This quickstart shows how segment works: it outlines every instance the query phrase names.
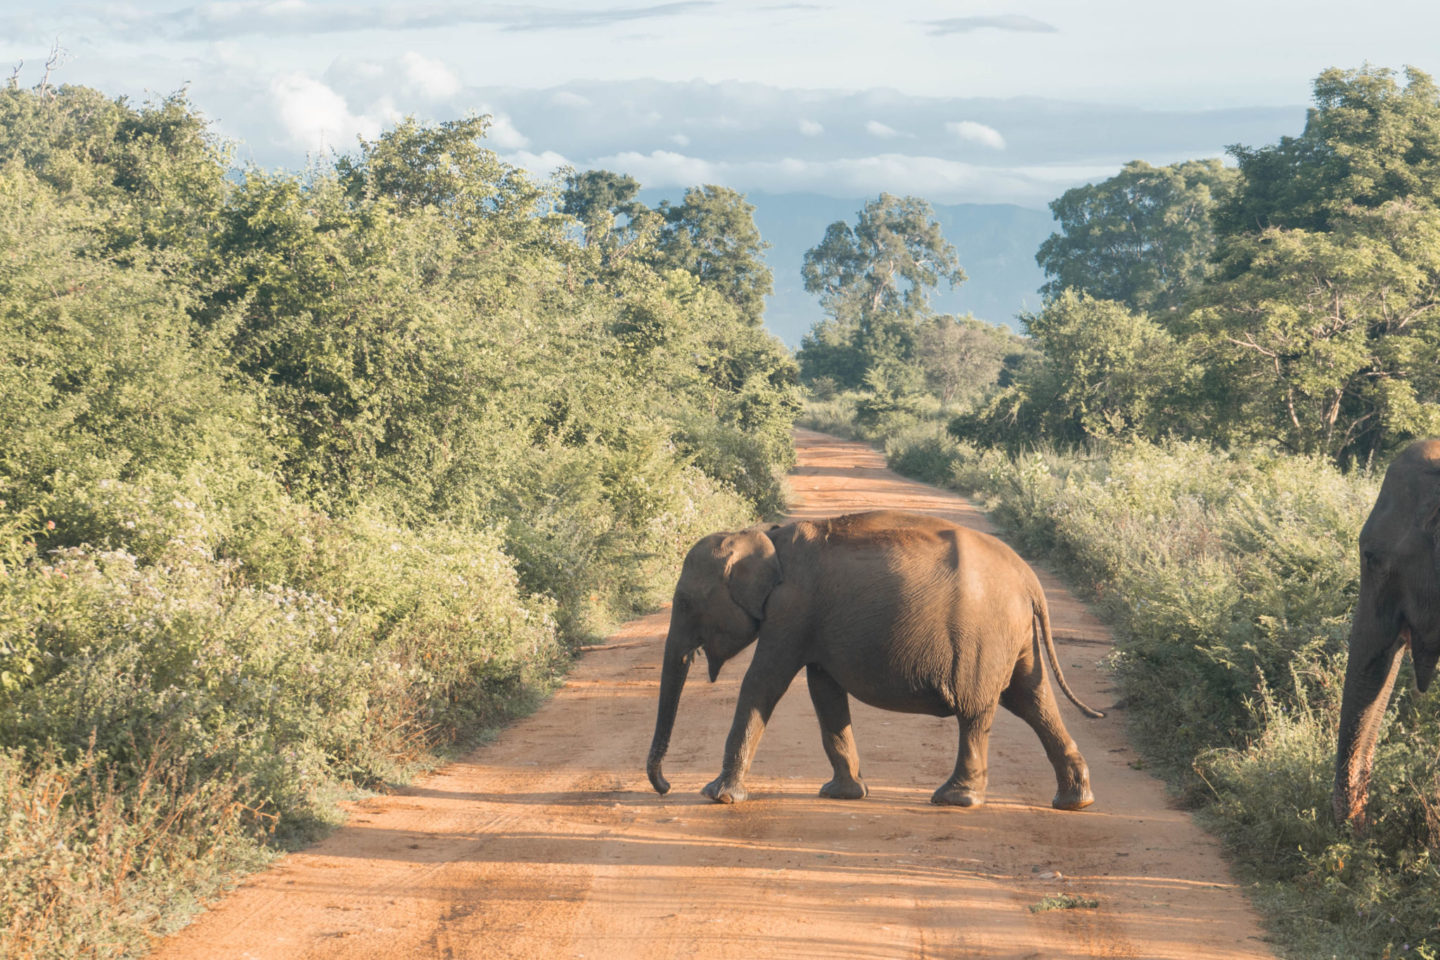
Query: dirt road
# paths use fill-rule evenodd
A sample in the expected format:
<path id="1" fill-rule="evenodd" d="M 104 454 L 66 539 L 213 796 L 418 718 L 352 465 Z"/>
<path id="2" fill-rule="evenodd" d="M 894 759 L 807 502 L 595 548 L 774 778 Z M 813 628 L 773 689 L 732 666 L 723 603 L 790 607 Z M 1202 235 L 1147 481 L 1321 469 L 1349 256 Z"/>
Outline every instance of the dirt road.
<path id="1" fill-rule="evenodd" d="M 748 652 L 730 664 L 714 686 L 692 670 L 665 766 L 673 791 L 662 799 L 649 788 L 643 766 L 653 726 L 666 613 L 627 624 L 603 649 L 586 654 L 553 700 L 472 756 L 387 797 L 359 803 L 347 827 L 250 880 L 156 952 L 161 960 L 265 958 L 758 958 L 1186 958 L 1270 957 L 1257 922 L 1211 840 L 1168 803 L 1162 784 L 1133 768 L 1120 713 L 1092 722 L 1061 701 L 1067 724 L 1090 764 L 1096 804 L 1078 813 L 1050 809 L 1055 779 L 1033 732 L 1002 709 L 992 736 L 990 803 L 971 810 L 931 806 L 927 799 L 954 766 L 955 721 L 886 713 L 854 704 L 854 725 L 871 797 L 857 802 L 821 800 L 815 790 L 830 776 L 802 676 L 774 713 L 748 782 L 754 799 L 736 806 L 714 805 L 696 792 L 716 774 Z M 882 507 L 928 512 L 986 529 L 984 517 L 955 495 L 898 478 L 870 449 L 801 430 L 795 516 L 812 517 Z M 1097 663 L 1109 648 L 1106 630 L 1053 579 L 1043 574 L 1067 677 L 1081 698 L 1103 709 L 1116 699 Z M 1096 900 L 1094 909 L 1030 910 L 1046 896 L 1065 893 Z"/>

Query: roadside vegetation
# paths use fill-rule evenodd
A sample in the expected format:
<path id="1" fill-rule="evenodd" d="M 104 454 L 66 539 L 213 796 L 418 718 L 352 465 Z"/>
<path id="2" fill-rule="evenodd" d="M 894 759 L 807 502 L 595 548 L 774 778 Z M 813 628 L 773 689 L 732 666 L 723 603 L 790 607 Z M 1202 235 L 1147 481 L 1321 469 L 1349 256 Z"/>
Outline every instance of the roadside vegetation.
<path id="1" fill-rule="evenodd" d="M 181 95 L 137 106 L 82 87 L 18 88 L 0 90 L 0 760 L 0 956 L 64 958 L 137 954 L 231 876 L 338 819 L 337 799 L 408 776 L 536 701 L 564 668 L 575 643 L 662 598 L 684 549 L 701 534 L 781 510 L 797 396 L 794 360 L 760 325 L 759 304 L 770 283 L 748 203 L 727 189 L 700 186 L 656 211 L 634 204 L 635 182 L 591 172 L 540 184 L 484 147 L 484 117 L 427 125 L 407 120 L 349 154 L 301 173 L 232 170 L 225 148 Z"/>
<path id="2" fill-rule="evenodd" d="M 1304 131 L 1268 146 L 1231 148 L 1232 167 L 1211 160 L 1158 168 L 1136 161 L 1108 180 L 1069 191 L 1051 205 L 1059 228 L 1036 255 L 1050 279 L 1041 311 L 1020 317 L 1026 338 L 983 329 L 985 350 L 950 353 L 965 386 L 942 392 L 926 329 L 964 320 L 934 317 L 913 299 L 887 309 L 879 298 L 822 301 L 829 312 L 798 353 L 810 397 L 803 423 L 884 445 L 890 464 L 909 475 L 976 494 L 1010 535 L 1064 569 L 1117 627 L 1114 663 L 1132 730 L 1150 761 L 1225 839 L 1273 927 L 1280 952 L 1297 957 L 1440 957 L 1440 710 L 1403 674 L 1377 750 L 1368 833 L 1335 827 L 1329 809 L 1346 640 L 1359 577 L 1356 538 L 1391 456 L 1415 437 L 1440 434 L 1440 89 L 1423 73 L 1367 69 L 1322 73 Z M 947 264 L 920 284 L 959 274 Z"/>

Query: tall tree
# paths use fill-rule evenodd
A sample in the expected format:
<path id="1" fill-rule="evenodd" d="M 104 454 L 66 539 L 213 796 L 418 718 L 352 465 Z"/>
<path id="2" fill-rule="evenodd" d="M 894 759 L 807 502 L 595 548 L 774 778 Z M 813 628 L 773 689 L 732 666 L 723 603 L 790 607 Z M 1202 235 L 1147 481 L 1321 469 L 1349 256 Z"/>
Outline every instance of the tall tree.
<path id="1" fill-rule="evenodd" d="M 657 243 L 656 266 L 682 268 L 732 303 L 750 323 L 758 325 L 763 315 L 765 297 L 773 290 L 773 275 L 763 259 L 763 252 L 770 246 L 763 241 L 754 221 L 754 206 L 746 201 L 744 195 L 722 186 L 707 185 L 688 189 L 681 204 L 660 203 L 659 212 L 665 217 L 665 227 Z"/>
<path id="2" fill-rule="evenodd" d="M 601 169 L 581 171 L 571 171 L 566 177 L 560 205 L 561 211 L 573 216 L 583 224 L 585 244 L 593 246 L 615 239 L 618 219 L 623 216 L 630 220 L 650 211 L 636 199 L 641 184 L 632 177 Z"/>
<path id="3" fill-rule="evenodd" d="M 1190 321 L 1209 367 L 1209 395 L 1217 411 L 1215 428 L 1231 439 L 1276 439 L 1294 450 L 1362 460 L 1395 447 L 1409 438 L 1440 433 L 1440 214 L 1426 202 L 1391 200 L 1374 210 L 1354 206 L 1327 231 L 1273 228 L 1227 241 L 1227 279 L 1214 285 Z"/>
<path id="4" fill-rule="evenodd" d="M 1401 197 L 1440 202 L 1440 89 L 1427 73 L 1407 67 L 1403 87 L 1392 70 L 1368 67 L 1356 70 L 1329 69 L 1320 74 L 1314 82 L 1314 106 L 1309 110 L 1305 129 L 1299 137 L 1282 137 L 1277 144 L 1254 148 L 1237 145 L 1229 148 L 1243 175 L 1242 187 L 1217 215 L 1218 229 L 1227 234 L 1261 231 L 1269 227 L 1325 230 L 1351 206 L 1374 208 Z"/>
<path id="5" fill-rule="evenodd" d="M 1228 437 L 1275 439 L 1292 449 L 1324 453 L 1344 461 L 1386 452 L 1410 437 L 1440 431 L 1440 315 L 1440 89 L 1423 71 L 1405 69 L 1403 85 L 1394 70 L 1367 67 L 1357 70 L 1327 69 L 1314 82 L 1314 103 L 1301 134 L 1261 148 L 1231 147 L 1243 175 L 1240 188 L 1218 214 L 1217 275 L 1189 324 L 1209 366 L 1216 429 Z"/>
<path id="6" fill-rule="evenodd" d="M 1204 279 L 1215 242 L 1211 213 L 1232 193 L 1239 174 L 1216 158 L 1155 167 L 1142 161 L 1128 162 L 1119 174 L 1101 182 L 1072 188 L 1049 205 L 1061 229 L 1041 244 L 1035 259 L 1050 279 L 1041 289 L 1046 298 L 1058 297 L 1066 288 L 1082 291 L 1094 297 L 1122 302 L 1133 309 L 1161 312 L 1178 306 L 1186 292 Z"/>
<path id="7" fill-rule="evenodd" d="M 915 359 L 924 374 L 927 385 L 940 397 L 943 409 L 954 402 L 972 400 L 995 386 L 1007 365 L 1007 359 L 1027 349 L 1027 343 L 1006 328 L 992 325 L 968 316 L 940 315 L 920 323 L 915 344 Z"/>
<path id="8" fill-rule="evenodd" d="M 898 197 L 885 192 L 859 210 L 854 226 L 842 220 L 829 225 L 821 242 L 806 253 L 801 274 L 807 291 L 817 295 L 830 320 L 823 330 L 805 340 L 799 358 L 807 379 L 816 375 L 810 352 L 813 344 L 815 361 L 823 357 L 828 376 L 840 376 L 842 384 L 857 387 L 871 370 L 899 365 L 909 360 L 918 319 L 928 315 L 930 294 L 943 282 L 954 287 L 966 280 L 953 246 L 946 240 L 928 202 L 916 197 Z"/>
<path id="9" fill-rule="evenodd" d="M 863 315 L 924 311 L 930 295 L 942 281 L 954 287 L 966 279 L 953 246 L 946 240 L 928 202 L 918 197 L 899 197 L 883 192 L 878 199 L 866 203 L 853 226 L 841 220 L 830 224 L 820 244 L 805 253 L 802 275 L 807 292 L 818 295 L 825 309 L 835 316 L 853 309 Z"/>

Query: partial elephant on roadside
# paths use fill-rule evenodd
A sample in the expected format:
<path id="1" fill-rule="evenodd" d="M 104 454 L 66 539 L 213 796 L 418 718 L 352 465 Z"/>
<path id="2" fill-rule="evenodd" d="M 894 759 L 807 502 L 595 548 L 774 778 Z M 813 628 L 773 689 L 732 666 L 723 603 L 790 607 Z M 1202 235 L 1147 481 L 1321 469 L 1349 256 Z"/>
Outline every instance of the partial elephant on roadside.
<path id="1" fill-rule="evenodd" d="M 664 657 L 657 721 L 647 766 L 650 782 L 662 796 L 670 790 L 661 770 L 690 662 L 697 649 L 704 649 L 713 683 L 722 665 L 758 638 L 753 660 L 743 679 L 720 775 L 701 792 L 715 801 L 733 803 L 746 799 L 745 778 L 767 721 L 797 672 L 803 667 L 834 777 L 819 790 L 822 797 L 853 800 L 867 796 L 852 730 L 848 696 L 882 709 L 959 719 L 959 751 L 953 774 L 931 797 L 933 803 L 973 806 L 985 802 L 988 740 L 995 709 L 1001 704 L 1030 724 L 1039 736 L 1057 777 L 1056 808 L 1079 809 L 1093 803 L 1087 764 L 1065 728 L 1045 673 L 1046 656 L 1064 693 L 1089 717 L 1104 716 L 1081 703 L 1066 684 L 1057 661 L 1044 594 L 1035 573 L 1011 548 L 992 536 L 931 517 L 884 511 L 709 535 L 688 551 L 675 592 Z"/>
<path id="2" fill-rule="evenodd" d="M 1424 693 L 1433 679 L 1440 652 L 1440 438 L 1411 443 L 1388 468 L 1379 495 L 1359 537 L 1361 571 L 1359 596 L 1353 616 L 1339 727 L 1333 809 L 1337 822 L 1350 822 L 1363 829 L 1371 770 L 1380 723 L 1394 686 L 1404 648 L 1409 647 L 1417 689 Z"/>

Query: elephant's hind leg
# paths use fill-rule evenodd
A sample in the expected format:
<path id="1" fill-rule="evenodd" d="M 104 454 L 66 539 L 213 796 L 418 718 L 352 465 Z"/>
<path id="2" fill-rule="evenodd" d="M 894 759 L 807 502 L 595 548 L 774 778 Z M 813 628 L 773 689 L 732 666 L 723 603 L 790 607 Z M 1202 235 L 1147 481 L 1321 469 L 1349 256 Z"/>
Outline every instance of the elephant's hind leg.
<path id="1" fill-rule="evenodd" d="M 1095 801 L 1091 790 L 1087 764 L 1064 725 L 1052 689 L 1043 672 L 1036 664 L 1018 666 L 1010 686 L 1001 694 L 1000 703 L 1028 723 L 1040 738 L 1057 777 L 1057 791 L 1051 805 L 1058 809 L 1075 810 L 1088 806 Z"/>
<path id="2" fill-rule="evenodd" d="M 988 778 L 988 741 L 995 709 L 993 705 L 988 710 L 973 716 L 959 715 L 959 744 L 956 766 L 950 778 L 936 790 L 931 799 L 932 803 L 967 807 L 982 805 L 985 801 Z"/>
<path id="3" fill-rule="evenodd" d="M 857 748 L 854 739 L 847 693 L 829 674 L 816 664 L 809 664 L 807 668 L 807 684 L 820 726 L 824 750 L 833 767 L 834 777 L 820 788 L 819 796 L 836 799 L 862 799 L 869 793 L 860 773 Z"/>

